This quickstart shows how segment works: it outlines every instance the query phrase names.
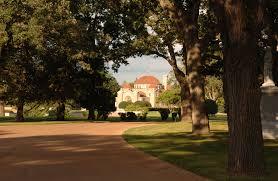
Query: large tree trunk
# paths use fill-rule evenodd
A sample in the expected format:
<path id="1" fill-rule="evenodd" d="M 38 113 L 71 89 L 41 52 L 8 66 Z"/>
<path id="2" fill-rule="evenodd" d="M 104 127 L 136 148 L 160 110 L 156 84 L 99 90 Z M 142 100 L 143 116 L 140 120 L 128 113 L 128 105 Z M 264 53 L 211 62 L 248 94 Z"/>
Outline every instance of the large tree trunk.
<path id="1" fill-rule="evenodd" d="M 192 115 L 192 132 L 195 134 L 208 134 L 210 131 L 209 122 L 205 107 L 205 102 L 204 83 L 204 79 L 202 75 L 200 73 L 200 69 L 202 65 L 201 60 L 201 51 L 198 43 L 196 43 L 186 48 L 188 53 L 187 57 L 188 69 L 188 75 L 190 90 L 191 97 Z"/>
<path id="2" fill-rule="evenodd" d="M 59 121 L 64 121 L 65 119 L 65 105 L 63 101 L 59 101 L 58 104 L 56 112 L 56 120 Z"/>
<path id="3" fill-rule="evenodd" d="M 226 85 L 225 92 L 227 100 L 228 108 L 229 143 L 228 172 L 229 170 L 230 175 L 244 175 L 259 176 L 263 174 L 265 165 L 263 155 L 263 142 L 261 121 L 260 112 L 260 91 L 258 77 L 258 65 L 256 61 L 256 41 L 251 38 L 247 40 L 226 48 L 224 65 L 225 67 L 225 73 Z"/>
<path id="4" fill-rule="evenodd" d="M 257 41 L 260 35 L 262 26 L 260 27 L 263 15 L 261 4 L 264 1 L 253 0 L 249 2 L 238 0 L 223 2 L 211 0 L 215 12 L 219 22 L 219 26 L 222 32 L 222 38 L 224 45 L 224 92 L 227 106 L 228 116 L 229 138 L 228 169 L 229 175 L 238 176 L 260 176 L 264 174 L 265 168 L 263 153 L 263 142 L 261 121 L 260 112 L 260 90 L 258 76 L 259 67 L 257 57 Z"/>
<path id="5" fill-rule="evenodd" d="M 0 101 L 0 116 L 5 116 L 5 105 L 3 101 Z"/>
<path id="6" fill-rule="evenodd" d="M 95 109 L 89 109 L 88 120 L 95 120 Z"/>
<path id="7" fill-rule="evenodd" d="M 192 114 L 190 98 L 190 92 L 189 88 L 188 83 L 180 83 L 181 89 L 181 121 L 185 121 L 190 122 L 192 121 Z"/>
<path id="8" fill-rule="evenodd" d="M 23 101 L 19 101 L 17 105 L 17 109 L 16 120 L 18 122 L 24 121 L 24 102 Z"/>
<path id="9" fill-rule="evenodd" d="M 186 11 L 183 5 L 182 1 L 159 0 L 161 7 L 166 11 L 168 11 L 170 17 L 175 21 L 177 30 L 180 36 L 179 37 L 183 45 L 183 63 L 186 69 L 186 73 L 183 78 L 180 78 L 180 80 L 187 79 L 187 84 L 189 85 L 190 95 L 190 100 L 186 100 L 184 104 L 188 105 L 191 104 L 192 118 L 192 130 L 194 134 L 205 134 L 209 133 L 209 123 L 204 104 L 205 95 L 204 92 L 204 80 L 201 74 L 199 73 L 202 62 L 201 61 L 201 51 L 199 42 L 198 27 L 198 20 L 201 0 L 195 0 L 188 4 L 190 11 Z M 180 83 L 178 76 L 184 75 L 180 72 L 179 74 L 180 70 L 178 70 L 175 58 L 175 54 L 172 47 L 168 46 L 169 52 L 173 61 L 170 62 L 170 64 L 174 69 L 177 79 Z M 189 106 L 184 106 L 185 112 L 187 112 Z"/>

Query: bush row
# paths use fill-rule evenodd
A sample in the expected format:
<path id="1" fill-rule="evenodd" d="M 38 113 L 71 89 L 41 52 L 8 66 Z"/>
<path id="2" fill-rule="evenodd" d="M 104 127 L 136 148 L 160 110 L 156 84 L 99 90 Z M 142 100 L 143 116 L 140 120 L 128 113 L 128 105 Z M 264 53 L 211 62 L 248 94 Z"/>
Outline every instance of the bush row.
<path id="1" fill-rule="evenodd" d="M 126 121 L 131 120 L 129 121 L 138 120 L 146 120 L 147 115 L 149 111 L 158 111 L 160 114 L 163 121 L 167 120 L 169 118 L 169 114 L 172 113 L 172 119 L 175 120 L 178 118 L 181 118 L 181 108 L 172 108 L 171 110 L 168 108 L 156 108 L 148 107 L 146 106 L 148 102 L 140 101 L 134 102 L 136 103 L 126 102 L 125 101 L 120 103 L 119 107 L 123 109 L 125 108 L 128 112 L 126 113 L 119 113 L 121 120 L 125 120 Z M 216 114 L 218 111 L 218 106 L 216 102 L 212 100 L 209 99 L 205 101 L 205 108 L 208 115 L 211 114 Z M 138 115 L 137 115 L 132 111 L 139 111 L 143 112 L 141 113 Z M 128 109 L 131 108 L 133 109 Z M 141 108 L 143 109 L 138 109 Z"/>

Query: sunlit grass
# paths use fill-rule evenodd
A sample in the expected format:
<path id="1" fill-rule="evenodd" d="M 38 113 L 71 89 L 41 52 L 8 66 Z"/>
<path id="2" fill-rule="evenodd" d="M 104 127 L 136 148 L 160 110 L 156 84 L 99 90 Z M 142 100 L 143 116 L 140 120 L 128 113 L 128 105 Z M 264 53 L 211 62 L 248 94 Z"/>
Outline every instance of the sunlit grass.
<path id="1" fill-rule="evenodd" d="M 131 145 L 152 155 L 198 174 L 213 180 L 254 180 L 251 178 L 227 178 L 226 173 L 228 140 L 227 125 L 226 121 L 217 119 L 215 119 L 210 123 L 212 134 L 204 136 L 196 136 L 191 134 L 191 124 L 182 122 L 176 123 L 168 123 L 131 129 L 125 132 L 124 137 Z M 265 146 L 265 154 L 268 166 L 268 175 L 262 180 L 277 180 L 278 176 L 278 141 L 266 141 Z"/>
<path id="2" fill-rule="evenodd" d="M 24 125 L 51 124 L 66 124 L 75 123 L 102 122 L 123 122 L 120 117 L 110 117 L 106 120 L 99 120 L 91 121 L 87 120 L 87 117 L 82 117 L 66 116 L 64 121 L 56 121 L 56 118 L 52 116 L 48 116 L 46 117 L 25 117 L 25 120 L 21 122 L 17 122 L 15 121 L 15 117 L 0 117 L 0 126 L 15 125 Z M 167 121 L 162 121 L 160 116 L 159 112 L 155 111 L 152 111 L 148 113 L 147 120 L 143 121 L 146 122 L 167 122 L 172 121 L 172 120 L 170 115 Z M 135 120 L 136 122 L 141 120 Z"/>

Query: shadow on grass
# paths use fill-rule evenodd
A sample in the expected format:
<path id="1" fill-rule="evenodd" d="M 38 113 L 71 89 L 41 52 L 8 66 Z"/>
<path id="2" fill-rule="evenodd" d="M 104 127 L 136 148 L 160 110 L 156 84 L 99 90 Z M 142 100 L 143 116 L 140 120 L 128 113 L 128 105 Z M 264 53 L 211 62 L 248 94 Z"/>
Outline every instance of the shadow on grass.
<path id="1" fill-rule="evenodd" d="M 227 163 L 228 135 L 226 131 L 214 131 L 211 135 L 203 136 L 199 136 L 193 135 L 187 132 L 172 133 L 153 135 L 134 135 L 131 133 L 127 132 L 124 136 L 127 142 L 139 149 L 154 156 L 188 170 L 213 180 L 257 180 L 253 178 L 232 178 L 227 176 L 226 167 Z M 278 171 L 278 141 L 265 141 L 265 155 L 268 167 L 266 178 L 257 179 L 260 180 L 277 180 L 278 176 L 277 169 Z"/>
<path id="2" fill-rule="evenodd" d="M 209 136 L 198 136 L 183 132 L 182 133 L 164 134 L 148 136 L 138 135 L 133 135 L 127 134 L 123 137 L 132 145 L 148 153 L 161 159 L 198 174 L 208 177 L 212 173 L 217 173 L 217 177 L 212 179 L 220 179 L 225 178 L 226 171 L 225 167 L 226 163 L 226 155 L 225 155 L 227 148 L 227 132 L 220 132 L 213 134 Z"/>
<path id="3" fill-rule="evenodd" d="M 54 122 L 59 123 L 57 122 L 64 123 L 72 123 L 77 122 L 75 123 L 82 122 L 166 122 L 164 123 L 174 122 L 170 119 L 164 121 L 157 117 L 148 117 L 148 119 L 146 120 L 139 120 L 123 121 L 118 117 L 110 117 L 106 120 L 87 120 L 87 118 L 75 117 L 66 117 L 66 119 L 61 121 L 56 119 L 55 117 L 25 117 L 25 120 L 20 122 L 15 121 L 15 117 L 0 117 L 0 124 L 3 123 L 20 123 L 18 124 L 25 123 L 35 123 L 50 122 L 48 123 Z"/>

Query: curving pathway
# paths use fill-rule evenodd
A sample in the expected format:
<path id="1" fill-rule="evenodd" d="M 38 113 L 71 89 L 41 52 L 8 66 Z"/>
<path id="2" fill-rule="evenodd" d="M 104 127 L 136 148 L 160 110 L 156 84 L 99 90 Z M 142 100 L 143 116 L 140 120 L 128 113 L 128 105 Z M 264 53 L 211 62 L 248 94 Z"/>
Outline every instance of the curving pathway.
<path id="1" fill-rule="evenodd" d="M 3 181 L 183 181 L 206 180 L 190 172 L 184 170 L 145 154 L 128 145 L 122 138 L 121 135 L 124 131 L 130 128 L 146 125 L 146 123 L 85 123 L 81 124 L 71 124 L 8 126 L 0 126 L 0 180 Z"/>

